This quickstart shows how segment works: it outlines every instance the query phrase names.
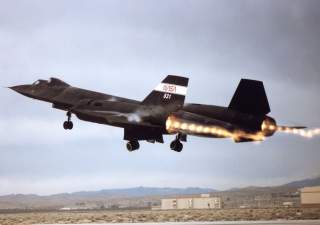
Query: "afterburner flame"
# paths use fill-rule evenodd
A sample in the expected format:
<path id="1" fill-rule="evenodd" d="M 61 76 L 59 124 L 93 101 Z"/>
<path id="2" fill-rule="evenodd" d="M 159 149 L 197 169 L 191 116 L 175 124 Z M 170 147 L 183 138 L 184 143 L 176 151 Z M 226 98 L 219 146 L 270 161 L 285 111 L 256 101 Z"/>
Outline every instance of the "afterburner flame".
<path id="1" fill-rule="evenodd" d="M 173 116 L 169 116 L 166 122 L 166 128 L 169 134 L 170 133 L 175 133 L 180 130 L 193 133 L 206 134 L 218 135 L 219 136 L 228 137 L 232 134 L 231 133 L 224 129 L 218 127 L 212 126 L 204 126 L 199 124 L 187 122 L 176 118 Z"/>
<path id="2" fill-rule="evenodd" d="M 273 119 L 269 118 L 264 121 L 261 126 L 261 131 L 254 133 L 249 133 L 242 130 L 235 130 L 231 132 L 224 128 L 216 126 L 209 126 L 201 124 L 194 123 L 178 118 L 174 116 L 169 116 L 166 122 L 166 129 L 169 133 L 173 133 L 182 132 L 202 135 L 206 135 L 216 137 L 227 138 L 231 138 L 235 141 L 240 141 L 244 139 L 248 139 L 254 141 L 263 141 L 267 137 L 272 135 L 276 132 L 282 132 L 302 136 L 300 137 L 311 138 L 315 136 L 320 136 L 320 128 L 313 129 L 307 130 L 300 128 L 289 127 L 281 126 L 277 126 Z"/>
<path id="3" fill-rule="evenodd" d="M 269 135 L 267 134 L 272 134 L 276 132 L 282 132 L 290 134 L 292 134 L 307 138 L 312 138 L 312 137 L 320 135 L 320 128 L 310 129 L 304 129 L 304 127 L 297 127 L 277 126 L 276 124 L 274 120 L 274 122 L 268 118 L 263 122 L 261 127 L 262 131 L 263 132 L 264 132 L 267 137 Z"/>
<path id="4" fill-rule="evenodd" d="M 261 141 L 265 139 L 265 135 L 261 132 L 253 133 L 249 133 L 239 130 L 238 130 L 231 132 L 224 128 L 216 126 L 207 126 L 202 124 L 192 123 L 189 122 L 181 119 L 179 119 L 173 116 L 169 116 L 166 122 L 166 128 L 169 134 L 170 133 L 175 133 L 183 131 L 187 133 L 207 135 L 210 136 L 225 138 L 231 138 L 236 141 L 240 141 L 242 139 L 249 139 L 255 141 Z"/>
<path id="5" fill-rule="evenodd" d="M 306 129 L 301 129 L 286 127 L 279 126 L 278 128 L 277 126 L 277 131 L 296 135 L 307 138 L 312 138 L 316 136 L 320 136 L 320 128 L 311 129 L 305 130 Z"/>

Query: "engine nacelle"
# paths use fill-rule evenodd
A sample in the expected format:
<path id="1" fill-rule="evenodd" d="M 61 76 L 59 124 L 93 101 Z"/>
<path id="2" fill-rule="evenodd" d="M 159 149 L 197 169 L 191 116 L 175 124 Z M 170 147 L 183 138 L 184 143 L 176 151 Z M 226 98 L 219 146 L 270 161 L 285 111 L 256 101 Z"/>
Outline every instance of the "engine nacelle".
<path id="1" fill-rule="evenodd" d="M 261 130 L 264 135 L 264 136 L 268 137 L 273 135 L 277 130 L 277 125 L 275 119 L 274 119 L 270 117 L 266 116 L 266 117 L 262 123 L 261 126 Z"/>

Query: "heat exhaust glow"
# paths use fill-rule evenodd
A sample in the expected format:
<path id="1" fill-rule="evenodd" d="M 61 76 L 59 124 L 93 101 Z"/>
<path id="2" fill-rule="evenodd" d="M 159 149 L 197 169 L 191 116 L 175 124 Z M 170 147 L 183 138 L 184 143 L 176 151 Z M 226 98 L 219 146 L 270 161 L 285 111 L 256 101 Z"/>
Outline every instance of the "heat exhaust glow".
<path id="1" fill-rule="evenodd" d="M 263 131 L 267 133 L 270 132 L 283 132 L 285 133 L 297 135 L 306 138 L 312 138 L 315 136 L 319 136 L 320 134 L 320 128 L 310 129 L 306 129 L 303 127 L 294 127 L 282 126 L 278 126 L 274 123 L 270 123 L 270 121 L 266 120 L 265 120 L 261 126 L 262 130 Z"/>
<path id="2" fill-rule="evenodd" d="M 277 131 L 296 135 L 307 138 L 312 138 L 320 135 L 320 128 L 310 129 L 309 130 L 293 128 L 281 126 L 278 126 L 277 129 Z"/>
<path id="3" fill-rule="evenodd" d="M 231 138 L 236 141 L 240 141 L 242 139 L 248 139 L 256 141 L 261 141 L 265 139 L 265 135 L 261 132 L 253 133 L 249 133 L 239 130 L 238 130 L 231 132 L 224 128 L 216 126 L 210 126 L 194 123 L 190 123 L 190 122 L 179 119 L 173 116 L 169 116 L 166 122 L 166 128 L 169 134 L 170 133 L 176 133 L 180 131 L 184 131 L 184 132 L 188 133 L 218 137 L 225 138 Z"/>
<path id="4" fill-rule="evenodd" d="M 166 122 L 166 128 L 169 133 L 173 133 L 182 132 L 202 135 L 206 135 L 216 137 L 227 138 L 231 138 L 235 141 L 240 141 L 244 139 L 248 139 L 254 141 L 264 141 L 265 137 L 272 136 L 276 132 L 281 132 L 298 135 L 302 137 L 309 138 L 320 135 L 320 128 L 308 130 L 303 129 L 303 127 L 293 127 L 277 126 L 274 120 L 269 118 L 264 121 L 261 126 L 261 131 L 254 133 L 249 133 L 242 130 L 236 130 L 230 131 L 222 127 L 210 125 L 205 125 L 196 123 L 192 123 L 188 121 L 178 118 L 174 116 L 169 116 Z"/>

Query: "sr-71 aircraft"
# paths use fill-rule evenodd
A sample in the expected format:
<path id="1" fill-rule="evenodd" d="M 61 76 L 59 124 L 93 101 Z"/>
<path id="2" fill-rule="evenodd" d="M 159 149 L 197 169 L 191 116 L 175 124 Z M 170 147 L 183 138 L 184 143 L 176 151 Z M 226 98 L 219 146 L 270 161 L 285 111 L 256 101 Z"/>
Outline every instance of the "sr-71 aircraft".
<path id="1" fill-rule="evenodd" d="M 241 142 L 262 141 L 267 137 L 272 136 L 277 130 L 294 129 L 300 129 L 305 127 L 289 127 L 277 126 L 276 121 L 267 115 L 270 111 L 269 105 L 262 81 L 242 79 L 239 84 L 233 97 L 228 107 L 199 104 L 184 104 L 189 79 L 181 76 L 169 75 L 142 101 L 133 100 L 73 87 L 61 80 L 54 78 L 47 80 L 39 80 L 30 85 L 21 85 L 9 87 L 13 90 L 28 97 L 51 103 L 53 108 L 66 111 L 67 119 L 63 124 L 64 129 L 70 130 L 74 127 L 71 118 L 72 113 L 82 120 L 124 128 L 124 140 L 128 141 L 126 146 L 129 151 L 139 150 L 139 141 L 144 140 L 153 143 L 157 142 L 163 143 L 163 135 L 172 134 L 176 135 L 169 148 L 180 153 L 183 148 L 182 142 L 186 142 L 188 135 L 217 138 L 232 138 L 236 143 Z"/>

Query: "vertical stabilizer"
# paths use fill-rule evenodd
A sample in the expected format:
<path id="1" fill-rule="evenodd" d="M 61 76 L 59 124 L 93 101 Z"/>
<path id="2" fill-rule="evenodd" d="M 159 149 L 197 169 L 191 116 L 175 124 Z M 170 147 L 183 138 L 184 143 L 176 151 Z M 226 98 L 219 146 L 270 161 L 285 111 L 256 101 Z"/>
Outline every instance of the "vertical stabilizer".
<path id="1" fill-rule="evenodd" d="M 265 115 L 269 113 L 270 109 L 266 93 L 264 87 L 263 82 L 254 80 L 242 79 L 241 80 L 233 97 L 230 103 L 228 108 L 237 111 L 244 113 L 256 115 Z"/>
<path id="2" fill-rule="evenodd" d="M 156 87 L 142 102 L 143 105 L 148 105 L 161 106 L 165 107 L 170 106 L 170 108 L 181 108 L 184 104 L 185 97 L 187 92 L 188 80 L 188 78 L 179 76 L 172 75 L 168 75 L 161 83 L 156 86 Z"/>

